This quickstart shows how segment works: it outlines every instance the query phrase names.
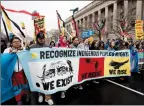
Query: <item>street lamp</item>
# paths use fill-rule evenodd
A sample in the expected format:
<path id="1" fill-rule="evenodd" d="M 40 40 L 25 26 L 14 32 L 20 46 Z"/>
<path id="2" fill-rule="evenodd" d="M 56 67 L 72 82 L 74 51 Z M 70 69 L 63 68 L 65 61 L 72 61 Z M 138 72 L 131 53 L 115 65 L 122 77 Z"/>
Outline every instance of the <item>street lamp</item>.
<path id="1" fill-rule="evenodd" d="M 73 16 L 72 14 L 73 17 L 75 13 L 76 12 L 80 9 L 78 7 L 74 9 L 71 9 L 69 10 L 73 12 Z"/>

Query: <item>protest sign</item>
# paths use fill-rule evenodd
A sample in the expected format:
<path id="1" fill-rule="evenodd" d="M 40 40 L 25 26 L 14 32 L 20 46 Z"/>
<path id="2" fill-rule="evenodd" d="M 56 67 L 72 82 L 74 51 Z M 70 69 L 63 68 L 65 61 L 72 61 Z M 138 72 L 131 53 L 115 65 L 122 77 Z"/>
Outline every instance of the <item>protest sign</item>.
<path id="1" fill-rule="evenodd" d="M 35 29 L 34 35 L 36 36 L 40 31 L 44 31 L 42 32 L 46 33 L 45 30 L 46 32 L 45 23 L 45 17 L 36 17 L 34 20 L 34 31 Z"/>
<path id="2" fill-rule="evenodd" d="M 94 33 L 94 31 L 90 30 L 82 32 L 82 38 L 84 38 L 92 36 Z"/>

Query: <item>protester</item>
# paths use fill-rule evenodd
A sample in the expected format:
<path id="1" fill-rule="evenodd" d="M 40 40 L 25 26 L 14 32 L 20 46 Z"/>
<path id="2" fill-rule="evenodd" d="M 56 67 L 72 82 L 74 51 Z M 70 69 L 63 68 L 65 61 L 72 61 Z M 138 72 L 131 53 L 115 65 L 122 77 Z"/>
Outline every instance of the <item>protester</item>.
<path id="1" fill-rule="evenodd" d="M 28 83 L 22 67 L 19 61 L 19 59 L 18 59 L 15 66 L 14 71 L 12 78 L 12 82 L 13 86 L 16 86 L 20 84 L 26 84 Z M 19 52 L 24 49 L 22 47 L 21 45 L 21 41 L 20 38 L 16 37 L 13 37 L 10 41 L 10 47 L 4 50 L 4 53 L 14 53 Z M 27 95 L 27 101 L 26 99 L 27 103 L 29 100 L 29 96 L 28 98 L 29 94 L 28 93 L 30 92 L 22 90 L 21 93 L 15 96 L 16 101 L 18 105 L 22 105 L 23 104 L 22 101 L 22 97 Z"/>
<path id="2" fill-rule="evenodd" d="M 136 42 L 135 43 L 135 47 L 138 51 L 139 50 L 141 49 L 140 45 L 141 46 L 140 42 L 138 41 Z"/>
<path id="3" fill-rule="evenodd" d="M 92 42 L 90 49 L 89 47 L 89 50 L 97 50 L 98 47 L 97 42 L 99 41 L 95 40 Z"/>
<path id="4" fill-rule="evenodd" d="M 5 40 L 1 38 L 1 53 L 5 52 L 4 51 L 7 47 L 6 41 Z"/>
<path id="5" fill-rule="evenodd" d="M 78 46 L 79 49 L 89 50 L 89 46 L 90 47 L 88 43 L 88 39 L 90 38 L 84 38 L 82 44 L 81 42 Z"/>
<path id="6" fill-rule="evenodd" d="M 66 48 L 69 48 L 69 44 L 67 38 L 67 36 L 60 36 L 60 38 L 58 44 L 57 43 L 56 47 Z M 61 98 L 65 98 L 65 95 L 66 91 L 62 91 L 61 94 Z"/>
<path id="7" fill-rule="evenodd" d="M 77 38 L 76 36 L 72 38 L 72 45 L 71 43 L 70 48 L 77 49 L 78 49 L 79 41 L 78 36 Z M 75 89 L 79 88 L 81 91 L 83 88 L 81 84 L 79 84 L 74 86 Z"/>
<path id="8" fill-rule="evenodd" d="M 91 48 L 90 46 L 90 50 L 104 50 L 104 43 L 105 42 L 101 41 L 94 40 L 92 43 Z M 93 80 L 93 84 L 94 83 L 98 84 L 99 83 L 98 80 Z M 89 85 L 91 82 L 92 81 L 87 81 L 87 85 Z"/>
<path id="9" fill-rule="evenodd" d="M 55 47 L 55 42 L 53 41 L 50 42 L 50 47 Z"/>
<path id="10" fill-rule="evenodd" d="M 35 42 L 34 41 L 30 41 L 29 46 L 33 45 Z"/>
<path id="11" fill-rule="evenodd" d="M 97 50 L 104 50 L 105 48 L 104 47 L 105 45 L 103 41 L 99 41 Z"/>
<path id="12" fill-rule="evenodd" d="M 64 47 L 69 48 L 69 44 L 67 38 L 67 36 L 60 36 L 59 43 L 55 46 L 58 47 Z"/>
<path id="13" fill-rule="evenodd" d="M 89 38 L 85 38 L 84 37 L 83 42 L 80 43 L 77 48 L 79 49 L 88 50 L 89 50 L 90 46 L 88 42 Z M 81 83 L 79 86 L 79 90 L 80 88 L 82 91 L 83 88 Z M 88 83 L 87 84 L 88 86 Z"/>
<path id="14" fill-rule="evenodd" d="M 72 40 L 72 45 L 71 43 L 70 48 L 77 48 L 79 43 L 79 41 L 78 37 L 73 37 Z"/>
<path id="15" fill-rule="evenodd" d="M 105 45 L 105 50 L 107 50 L 110 44 L 110 39 L 107 39 L 107 41 Z"/>
<path id="16" fill-rule="evenodd" d="M 141 43 L 141 50 L 144 50 L 144 41 L 142 42 Z"/>
<path id="17" fill-rule="evenodd" d="M 30 49 L 35 48 L 40 48 L 49 47 L 49 45 L 45 43 L 45 36 L 43 32 L 39 32 L 36 37 L 36 44 L 31 45 L 30 48 Z M 37 98 L 37 92 L 32 92 L 31 95 L 31 105 L 36 105 L 37 103 L 36 96 Z M 45 95 L 45 103 L 46 101 L 49 105 L 53 105 L 54 103 L 52 99 L 51 95 Z M 42 93 L 38 93 L 38 97 L 39 95 L 38 100 L 40 103 L 43 102 L 43 98 L 44 98 Z"/>
<path id="18" fill-rule="evenodd" d="M 110 42 L 110 45 L 107 50 L 115 50 L 115 41 L 111 41 L 113 42 Z"/>

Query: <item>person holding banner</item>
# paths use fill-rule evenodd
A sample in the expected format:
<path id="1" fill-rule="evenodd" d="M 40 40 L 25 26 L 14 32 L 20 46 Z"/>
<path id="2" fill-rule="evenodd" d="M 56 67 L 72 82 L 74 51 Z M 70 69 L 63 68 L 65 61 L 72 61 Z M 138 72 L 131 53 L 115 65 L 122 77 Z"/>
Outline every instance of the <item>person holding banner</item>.
<path id="1" fill-rule="evenodd" d="M 105 45 L 103 41 L 99 41 L 97 50 L 104 50 L 105 49 L 104 46 Z"/>
<path id="2" fill-rule="evenodd" d="M 72 38 L 72 45 L 71 43 L 70 48 L 77 49 L 78 49 L 79 41 L 78 36 L 77 38 L 76 36 Z M 81 91 L 83 88 L 81 84 L 79 84 L 73 87 L 76 89 L 79 88 Z"/>
<path id="3" fill-rule="evenodd" d="M 70 48 L 77 48 L 79 43 L 79 41 L 78 37 L 73 37 L 72 40 L 72 45 L 71 43 Z"/>
<path id="4" fill-rule="evenodd" d="M 111 41 L 110 44 L 110 45 L 107 50 L 115 50 L 115 41 Z"/>
<path id="5" fill-rule="evenodd" d="M 90 46 L 89 45 L 89 41 L 88 43 L 89 38 L 87 37 L 85 38 L 84 38 L 82 43 L 79 44 L 77 48 L 79 49 L 88 50 L 89 50 Z M 82 84 L 79 84 L 79 89 L 83 89 Z M 89 85 L 89 84 L 88 83 L 88 85 Z"/>
<path id="6" fill-rule="evenodd" d="M 93 50 L 98 50 L 98 44 L 97 46 L 98 41 L 96 40 L 95 39 L 92 43 L 90 48 L 88 49 Z"/>
<path id="7" fill-rule="evenodd" d="M 51 47 L 55 47 L 55 42 L 53 41 L 51 41 L 49 46 Z"/>
<path id="8" fill-rule="evenodd" d="M 28 82 L 25 75 L 22 67 L 19 61 L 19 59 L 18 59 L 15 66 L 15 71 L 14 69 L 15 73 L 14 71 L 12 78 L 12 82 L 13 86 L 17 86 L 21 84 L 28 84 Z M 5 49 L 4 53 L 13 53 L 20 52 L 22 49 L 21 42 L 20 38 L 16 37 L 13 37 L 10 41 L 10 47 L 6 49 Z M 29 92 L 22 90 L 21 93 L 16 96 L 15 97 L 16 101 L 18 105 L 22 105 L 23 104 L 22 101 L 22 96 L 23 98 L 25 94 L 27 96 L 27 100 L 26 100 L 28 103 L 29 99 L 29 93 L 28 95 Z"/>
<path id="9" fill-rule="evenodd" d="M 64 36 L 60 35 L 59 43 L 55 46 L 58 47 L 65 48 L 69 48 L 68 39 L 67 41 L 67 36 Z M 66 91 L 62 91 L 61 94 L 61 98 L 65 98 L 65 95 Z"/>
<path id="10" fill-rule="evenodd" d="M 2 54 L 7 47 L 6 42 L 5 40 L 1 38 L 1 52 Z"/>
<path id="11" fill-rule="evenodd" d="M 30 48 L 30 49 L 35 48 L 40 48 L 49 47 L 49 45 L 45 43 L 45 36 L 43 32 L 39 32 L 36 36 L 36 44 L 31 45 Z M 31 95 L 31 105 L 36 105 L 37 104 L 37 100 L 36 99 L 38 93 L 38 100 L 41 104 L 43 101 L 43 94 L 42 93 L 32 92 Z M 45 95 L 45 103 L 46 101 L 49 105 L 53 105 L 54 103 L 52 99 L 51 95 Z"/>
<path id="12" fill-rule="evenodd" d="M 104 50 L 104 43 L 105 42 L 101 41 L 94 40 L 92 43 L 91 47 L 88 49 L 93 50 Z M 94 83 L 98 84 L 100 82 L 97 80 L 93 80 L 93 84 Z M 88 83 L 92 83 L 91 82 L 90 80 L 87 84 L 88 86 Z"/>
<path id="13" fill-rule="evenodd" d="M 59 43 L 55 46 L 58 47 L 63 47 L 66 48 L 64 47 L 69 48 L 68 39 L 67 41 L 67 36 L 60 36 Z"/>
<path id="14" fill-rule="evenodd" d="M 90 47 L 88 43 L 89 38 L 87 37 L 88 38 L 84 38 L 82 44 L 81 42 L 78 46 L 78 50 L 79 49 L 89 50 L 89 46 Z"/>

